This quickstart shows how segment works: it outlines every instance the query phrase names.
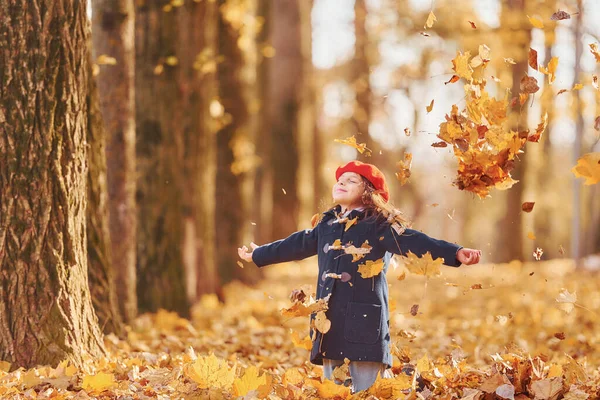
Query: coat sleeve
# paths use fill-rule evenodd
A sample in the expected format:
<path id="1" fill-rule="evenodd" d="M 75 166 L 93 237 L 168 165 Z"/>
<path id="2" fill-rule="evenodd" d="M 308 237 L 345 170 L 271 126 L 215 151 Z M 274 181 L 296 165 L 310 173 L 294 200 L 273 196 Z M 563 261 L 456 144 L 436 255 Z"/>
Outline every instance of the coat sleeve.
<path id="1" fill-rule="evenodd" d="M 385 248 L 385 250 L 395 254 L 405 255 L 410 251 L 420 257 L 428 251 L 429 251 L 434 259 L 442 257 L 446 266 L 458 267 L 463 264 L 456 259 L 458 251 L 464 246 L 462 246 L 442 240 L 433 238 L 419 231 L 412 229 L 407 229 L 400 235 L 392 228 L 391 224 L 386 222 L 379 225 L 377 229 L 378 238 Z"/>
<path id="2" fill-rule="evenodd" d="M 252 260 L 259 268 L 267 265 L 291 261 L 300 260 L 317 254 L 317 243 L 318 239 L 317 232 L 318 225 L 314 228 L 296 232 L 284 239 L 260 246 L 253 251 L 252 256 Z"/>

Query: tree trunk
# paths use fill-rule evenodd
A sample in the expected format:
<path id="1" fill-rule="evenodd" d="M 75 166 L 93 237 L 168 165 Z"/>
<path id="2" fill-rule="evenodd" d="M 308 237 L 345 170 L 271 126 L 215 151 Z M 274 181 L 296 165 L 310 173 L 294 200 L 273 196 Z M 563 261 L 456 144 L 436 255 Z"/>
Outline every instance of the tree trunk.
<path id="1" fill-rule="evenodd" d="M 216 194 L 217 202 L 215 211 L 216 227 L 217 263 L 219 274 L 224 283 L 232 280 L 236 274 L 237 262 L 239 258 L 236 250 L 241 244 L 242 238 L 241 229 L 244 219 L 242 208 L 241 186 L 242 177 L 233 173 L 231 168 L 234 161 L 232 146 L 238 132 L 243 127 L 247 120 L 247 107 L 243 94 L 243 85 L 240 74 L 244 62 L 238 44 L 239 33 L 226 18 L 223 7 L 228 1 L 219 0 L 218 33 L 219 47 L 219 55 L 224 58 L 218 69 L 218 93 L 229 121 L 224 121 L 217 134 L 217 171 Z"/>
<path id="2" fill-rule="evenodd" d="M 273 197 L 273 211 L 271 240 L 283 238 L 287 236 L 298 228 L 298 213 L 299 209 L 297 172 L 299 164 L 297 147 L 298 137 L 298 115 L 300 107 L 300 99 L 298 95 L 301 89 L 302 81 L 301 22 L 298 0 L 280 0 L 272 3 L 272 43 L 275 48 L 275 57 L 271 60 L 270 79 L 270 96 L 271 146 L 271 156 L 273 175 L 272 193 Z"/>
<path id="3" fill-rule="evenodd" d="M 55 366 L 65 358 L 82 367 L 85 357 L 97 357 L 103 353 L 102 337 L 88 287 L 86 220 L 86 188 L 87 166 L 86 134 L 88 129 L 87 97 L 89 66 L 88 51 L 89 29 L 84 2 L 33 0 L 29 1 L 1 0 L 0 7 L 3 22 L 0 26 L 0 50 L 3 61 L 0 65 L 0 158 L 3 166 L 0 170 L 0 359 L 13 363 L 11 368 L 48 364 Z"/>
<path id="4" fill-rule="evenodd" d="M 193 117 L 190 129 L 198 131 L 197 156 L 195 160 L 193 173 L 197 182 L 194 188 L 195 199 L 194 204 L 194 215 L 197 251 L 197 297 L 206 293 L 219 293 L 220 283 L 216 257 L 216 242 L 215 211 L 216 206 L 217 146 L 216 134 L 217 129 L 210 113 L 210 102 L 218 95 L 217 90 L 216 69 L 205 67 L 213 64 L 214 58 L 218 51 L 217 44 L 218 14 L 219 10 L 214 2 L 191 3 L 197 6 L 192 21 L 202 21 L 202 29 L 197 30 L 194 36 L 199 43 L 195 48 L 202 48 L 205 54 L 212 55 L 212 59 L 208 58 L 200 67 L 200 78 L 194 78 L 195 83 L 192 88 L 198 104 L 191 108 L 197 111 L 192 112 Z M 201 35 L 200 39 L 195 35 Z"/>
<path id="5" fill-rule="evenodd" d="M 366 162 L 377 163 L 379 152 L 374 147 L 374 143 L 369 134 L 369 125 L 371 118 L 371 109 L 372 93 L 370 85 L 370 66 L 368 50 L 369 42 L 368 33 L 366 29 L 366 25 L 367 9 L 365 0 L 356 0 L 354 5 L 355 17 L 354 21 L 355 33 L 355 53 L 352 62 L 352 66 L 353 78 L 351 83 L 356 95 L 354 106 L 353 121 L 357 133 L 356 138 L 357 142 L 366 143 L 367 147 L 373 152 L 370 158 L 364 154 L 359 156 Z"/>
<path id="6" fill-rule="evenodd" d="M 515 168 L 511 173 L 512 179 L 520 181 L 506 191 L 506 210 L 500 226 L 498 249 L 496 261 L 501 262 L 517 259 L 524 259 L 522 225 L 522 212 L 521 208 L 523 191 L 525 183 L 525 177 L 527 149 L 524 153 L 520 154 L 515 162 Z M 520 81 L 527 74 L 528 58 L 528 52 L 531 40 L 531 29 L 525 13 L 525 0 L 506 0 L 502 18 L 503 24 L 513 32 L 512 36 L 513 40 L 511 50 L 513 50 L 516 63 L 513 67 L 511 93 L 518 98 L 520 91 Z M 509 116 L 510 129 L 517 132 L 526 130 L 527 124 L 527 117 L 528 103 L 524 103 L 520 110 L 512 110 Z"/>
<path id="7" fill-rule="evenodd" d="M 180 80 L 181 68 L 176 52 L 178 37 L 177 15 L 180 11 L 178 6 L 165 11 L 163 1 L 149 0 L 136 8 L 136 71 L 135 75 L 137 136 L 136 154 L 138 183 L 136 197 L 138 206 L 137 257 L 137 286 L 138 306 L 141 312 L 154 311 L 160 308 L 178 312 L 182 316 L 189 316 L 189 304 L 186 293 L 185 274 L 182 249 L 185 225 L 183 212 L 184 198 L 183 160 L 184 156 L 181 95 Z"/>
<path id="8" fill-rule="evenodd" d="M 89 77 L 89 92 L 87 97 L 88 117 L 87 142 L 89 146 L 88 159 L 87 194 L 88 198 L 87 217 L 88 278 L 92 300 L 99 322 L 100 326 L 105 333 L 113 333 L 119 336 L 123 335 L 123 325 L 118 306 L 112 259 L 111 258 L 111 244 L 109 228 L 109 215 L 107 181 L 107 170 L 105 149 L 106 145 L 105 131 L 100 108 L 100 103 L 95 79 L 90 70 Z M 89 66 L 92 67 L 90 42 L 89 57 Z"/>
<path id="9" fill-rule="evenodd" d="M 112 261 L 116 273 L 117 291 L 121 312 L 127 322 L 131 321 L 137 314 L 135 249 L 136 241 L 135 170 L 135 119 L 134 76 L 135 61 L 134 44 L 134 11 L 133 0 L 93 0 L 92 38 L 95 58 L 102 56 L 113 57 L 117 63 L 113 65 L 100 65 L 97 81 L 103 119 L 107 135 L 106 158 L 107 156 L 110 221 L 109 225 L 112 242 Z"/>

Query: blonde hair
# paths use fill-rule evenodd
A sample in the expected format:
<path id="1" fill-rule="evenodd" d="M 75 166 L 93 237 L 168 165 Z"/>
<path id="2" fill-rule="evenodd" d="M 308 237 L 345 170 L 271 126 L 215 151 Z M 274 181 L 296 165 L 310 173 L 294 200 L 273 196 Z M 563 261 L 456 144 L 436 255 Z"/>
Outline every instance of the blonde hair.
<path id="1" fill-rule="evenodd" d="M 367 212 L 376 216 L 384 218 L 391 224 L 398 234 L 402 234 L 405 230 L 411 226 L 411 221 L 405 217 L 403 212 L 388 201 L 387 203 L 380 193 L 375 188 L 371 182 L 365 178 L 361 176 L 365 185 L 365 190 L 362 197 L 362 201 L 368 211 Z"/>

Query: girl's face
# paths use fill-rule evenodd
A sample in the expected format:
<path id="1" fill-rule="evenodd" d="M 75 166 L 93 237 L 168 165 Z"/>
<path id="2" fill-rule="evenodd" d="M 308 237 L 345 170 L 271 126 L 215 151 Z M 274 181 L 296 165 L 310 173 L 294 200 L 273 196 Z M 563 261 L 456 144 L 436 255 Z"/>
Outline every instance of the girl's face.
<path id="1" fill-rule="evenodd" d="M 362 196 L 365 190 L 365 185 L 362 178 L 359 174 L 352 172 L 345 172 L 340 176 L 338 180 L 334 185 L 332 191 L 333 201 L 339 204 L 346 208 L 359 207 L 363 205 Z"/>

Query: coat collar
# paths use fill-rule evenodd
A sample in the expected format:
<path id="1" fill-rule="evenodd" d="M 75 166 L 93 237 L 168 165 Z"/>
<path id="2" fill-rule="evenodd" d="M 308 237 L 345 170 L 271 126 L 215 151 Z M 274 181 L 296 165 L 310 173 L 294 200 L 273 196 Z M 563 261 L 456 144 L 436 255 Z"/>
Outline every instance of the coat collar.
<path id="1" fill-rule="evenodd" d="M 334 217 L 340 214 L 341 212 L 341 207 L 339 204 L 324 213 L 326 215 L 330 215 Z M 362 216 L 365 212 L 365 209 L 363 208 L 362 210 L 354 209 L 346 216 L 350 219 L 352 219 L 358 215 Z"/>

